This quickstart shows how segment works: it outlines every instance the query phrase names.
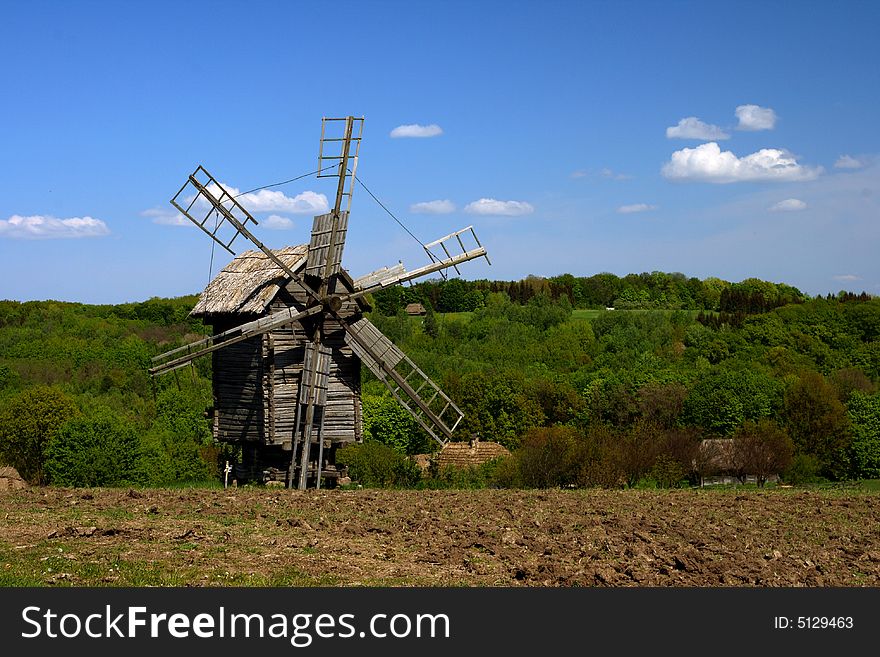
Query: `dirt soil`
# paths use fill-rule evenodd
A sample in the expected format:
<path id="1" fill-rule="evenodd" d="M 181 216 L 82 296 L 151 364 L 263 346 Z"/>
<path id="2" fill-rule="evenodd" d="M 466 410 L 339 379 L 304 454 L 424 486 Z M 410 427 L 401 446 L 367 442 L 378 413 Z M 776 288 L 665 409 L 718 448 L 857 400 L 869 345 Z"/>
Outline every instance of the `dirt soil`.
<path id="1" fill-rule="evenodd" d="M 267 489 L 157 490 L 30 488 L 0 494 L 0 583 L 7 585 L 112 585 L 549 586 L 880 586 L 880 495 L 855 492 L 813 491 L 469 491 L 292 491 Z"/>

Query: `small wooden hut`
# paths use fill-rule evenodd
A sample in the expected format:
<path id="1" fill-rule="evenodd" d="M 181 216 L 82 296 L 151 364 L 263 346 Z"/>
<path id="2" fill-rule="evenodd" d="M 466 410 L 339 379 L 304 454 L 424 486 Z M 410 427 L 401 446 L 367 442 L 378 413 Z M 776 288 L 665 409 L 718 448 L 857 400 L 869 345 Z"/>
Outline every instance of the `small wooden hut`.
<path id="1" fill-rule="evenodd" d="M 408 303 L 405 309 L 406 314 L 412 316 L 423 316 L 427 314 L 427 311 L 423 304 L 419 303 Z"/>
<path id="2" fill-rule="evenodd" d="M 478 466 L 490 460 L 511 454 L 504 446 L 496 442 L 482 441 L 477 437 L 473 437 L 469 442 L 449 442 L 441 450 L 438 457 L 438 466 L 441 470 L 446 467 L 466 468 Z"/>
<path id="3" fill-rule="evenodd" d="M 239 481 L 284 481 L 290 461 L 297 415 L 297 406 L 306 345 L 314 328 L 307 319 L 213 352 L 212 357 L 213 385 L 213 434 L 216 439 L 242 446 L 241 460 L 236 464 L 235 475 Z M 217 334 L 271 313 L 286 309 L 300 311 L 306 308 L 308 298 L 305 292 L 261 251 L 247 251 L 237 256 L 205 288 L 191 314 L 213 327 L 212 332 Z M 360 384 L 360 361 L 344 342 L 344 331 L 337 321 L 324 320 L 322 342 L 332 353 L 327 396 L 321 432 L 324 443 L 324 477 L 333 479 L 335 471 L 335 451 L 343 445 L 362 441 L 362 414 Z M 300 245 L 273 251 L 296 274 L 305 266 L 308 245 Z M 361 313 L 370 307 L 362 300 L 350 301 L 341 309 L 345 315 Z M 354 282 L 342 269 L 334 284 L 348 291 L 354 291 Z"/>

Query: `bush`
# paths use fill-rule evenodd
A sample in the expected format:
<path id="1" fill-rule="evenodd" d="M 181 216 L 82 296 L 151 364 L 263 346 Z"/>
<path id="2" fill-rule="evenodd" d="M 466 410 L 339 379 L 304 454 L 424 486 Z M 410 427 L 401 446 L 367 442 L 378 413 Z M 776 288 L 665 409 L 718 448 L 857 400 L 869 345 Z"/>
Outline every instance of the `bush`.
<path id="1" fill-rule="evenodd" d="M 359 445 L 351 445 L 338 450 L 336 454 L 336 464 L 348 467 L 349 475 L 353 480 L 365 486 L 378 487 L 413 487 L 421 480 L 421 470 L 416 464 L 391 447 L 372 440 L 368 440 Z"/>
<path id="2" fill-rule="evenodd" d="M 816 456 L 808 454 L 796 454 L 792 459 L 791 463 L 787 469 L 782 473 L 782 480 L 789 484 L 796 485 L 800 485 L 823 482 L 824 478 L 819 475 L 821 468 L 821 464 L 819 460 Z"/>
<path id="3" fill-rule="evenodd" d="M 72 398 L 55 387 L 38 386 L 27 390 L 13 397 L 0 413 L 0 459 L 17 470 L 22 477 L 31 484 L 45 484 L 44 461 L 44 452 L 46 445 L 57 430 L 66 422 L 77 414 L 77 409 Z"/>
<path id="4" fill-rule="evenodd" d="M 207 481 L 217 477 L 217 463 L 215 459 L 216 451 L 207 448 L 215 446 L 208 423 L 200 407 L 200 400 L 176 389 L 168 388 L 160 393 L 157 400 L 157 417 L 151 428 L 143 437 L 141 444 L 141 456 L 138 463 L 138 479 L 147 485 L 163 485 L 186 482 Z"/>
<path id="5" fill-rule="evenodd" d="M 139 441 L 135 429 L 108 409 L 102 409 L 90 417 L 79 417 L 69 420 L 50 438 L 45 451 L 45 468 L 50 484 L 63 486 L 111 486 L 137 483 L 137 462 L 139 455 Z"/>

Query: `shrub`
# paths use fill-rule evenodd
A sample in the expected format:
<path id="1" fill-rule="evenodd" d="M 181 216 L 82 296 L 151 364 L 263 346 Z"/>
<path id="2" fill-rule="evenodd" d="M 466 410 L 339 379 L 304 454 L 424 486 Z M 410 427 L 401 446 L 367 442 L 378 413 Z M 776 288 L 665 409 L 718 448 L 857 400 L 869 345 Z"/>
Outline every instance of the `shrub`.
<path id="1" fill-rule="evenodd" d="M 372 440 L 367 440 L 359 445 L 351 445 L 338 450 L 336 454 L 336 462 L 340 465 L 347 466 L 351 479 L 365 486 L 380 487 L 408 487 L 415 486 L 421 478 L 421 470 L 416 464 L 391 447 Z"/>
<path id="2" fill-rule="evenodd" d="M 135 482 L 137 474 L 137 462 L 139 454 L 139 441 L 135 429 L 108 409 L 101 409 L 92 416 L 73 418 L 66 423 L 50 438 L 45 451 L 45 469 L 50 483 L 63 486 L 104 486 L 127 485 Z"/>
<path id="3" fill-rule="evenodd" d="M 46 444 L 58 429 L 78 412 L 73 399 L 55 387 L 38 386 L 27 390 L 13 397 L 0 413 L 0 459 L 15 468 L 25 480 L 32 484 L 45 484 L 44 461 L 44 452 Z"/>
<path id="4" fill-rule="evenodd" d="M 821 468 L 821 464 L 819 460 L 816 456 L 808 454 L 796 454 L 792 459 L 791 463 L 787 469 L 782 473 L 782 479 L 787 483 L 794 485 L 801 485 L 821 482 L 825 479 L 819 475 Z"/>

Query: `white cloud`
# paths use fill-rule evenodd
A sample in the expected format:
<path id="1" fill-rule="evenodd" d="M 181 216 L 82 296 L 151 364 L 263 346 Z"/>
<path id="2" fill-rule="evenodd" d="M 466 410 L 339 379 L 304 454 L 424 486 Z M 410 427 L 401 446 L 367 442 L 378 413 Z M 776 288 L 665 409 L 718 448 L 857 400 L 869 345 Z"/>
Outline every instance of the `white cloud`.
<path id="1" fill-rule="evenodd" d="M 420 214 L 448 214 L 454 212 L 456 209 L 455 205 L 449 200 L 432 200 L 434 201 L 421 202 L 410 205 L 410 212 Z"/>
<path id="2" fill-rule="evenodd" d="M 193 226 L 192 222 L 175 210 L 168 210 L 157 208 L 151 208 L 140 212 L 141 216 L 152 218 L 153 223 L 161 225 L 184 226 Z"/>
<path id="3" fill-rule="evenodd" d="M 723 140 L 729 139 L 730 135 L 725 132 L 722 128 L 714 125 L 705 123 L 696 117 L 688 117 L 680 120 L 676 126 L 667 127 L 666 132 L 666 137 L 670 139 L 676 138 L 681 139 L 693 139 L 706 141 Z"/>
<path id="4" fill-rule="evenodd" d="M 794 198 L 790 198 L 778 202 L 772 205 L 768 209 L 772 212 L 787 212 L 805 210 L 808 206 L 804 201 Z"/>
<path id="5" fill-rule="evenodd" d="M 770 130 L 774 128 L 777 120 L 777 116 L 774 110 L 770 108 L 764 108 L 753 104 L 739 105 L 735 111 L 738 121 L 737 130 L 752 131 Z"/>
<path id="6" fill-rule="evenodd" d="M 7 220 L 0 220 L 0 237 L 15 239 L 62 239 L 103 236 L 111 233 L 104 221 L 90 217 L 77 217 L 61 219 L 46 215 L 39 215 L 27 216 L 13 215 Z"/>
<path id="7" fill-rule="evenodd" d="M 582 169 L 572 172 L 570 175 L 571 178 L 575 179 L 587 177 L 590 173 L 586 170 Z"/>
<path id="8" fill-rule="evenodd" d="M 284 212 L 296 214 L 322 214 L 330 211 L 326 195 L 310 191 L 305 191 L 293 197 L 289 197 L 282 192 L 266 189 L 240 195 L 240 190 L 223 183 L 222 187 L 244 207 L 250 212 Z M 216 199 L 222 195 L 216 185 L 211 185 L 206 188 Z"/>
<path id="9" fill-rule="evenodd" d="M 833 167 L 840 169 L 858 169 L 863 167 L 867 164 L 863 159 L 855 158 L 847 154 L 839 156 Z"/>
<path id="10" fill-rule="evenodd" d="M 534 207 L 529 203 L 522 201 L 504 201 L 488 198 L 482 198 L 465 206 L 464 211 L 469 214 L 486 215 L 519 216 L 529 214 L 534 211 Z"/>
<path id="11" fill-rule="evenodd" d="M 842 275 L 836 275 L 832 277 L 834 280 L 848 282 L 857 281 L 862 280 L 862 277 L 852 274 L 844 274 Z"/>
<path id="12" fill-rule="evenodd" d="M 716 183 L 728 183 L 748 181 L 774 181 L 787 182 L 813 180 L 822 172 L 822 167 L 809 167 L 798 164 L 795 158 L 785 151 L 777 149 L 764 149 L 740 158 L 730 151 L 722 151 L 716 142 L 710 142 L 693 148 L 685 148 L 673 153 L 670 160 L 662 168 L 661 172 L 667 179 L 681 181 L 698 181 Z"/>
<path id="13" fill-rule="evenodd" d="M 273 214 L 260 222 L 260 225 L 268 229 L 277 230 L 286 230 L 294 227 L 294 222 L 289 218 Z"/>
<path id="14" fill-rule="evenodd" d="M 436 124 L 432 124 L 424 126 L 417 124 L 401 125 L 393 129 L 390 133 L 391 138 L 421 138 L 434 137 L 443 134 L 441 127 Z"/>
<path id="15" fill-rule="evenodd" d="M 637 213 L 655 210 L 659 206 L 642 203 L 626 205 L 617 208 L 617 213 L 624 214 Z"/>

